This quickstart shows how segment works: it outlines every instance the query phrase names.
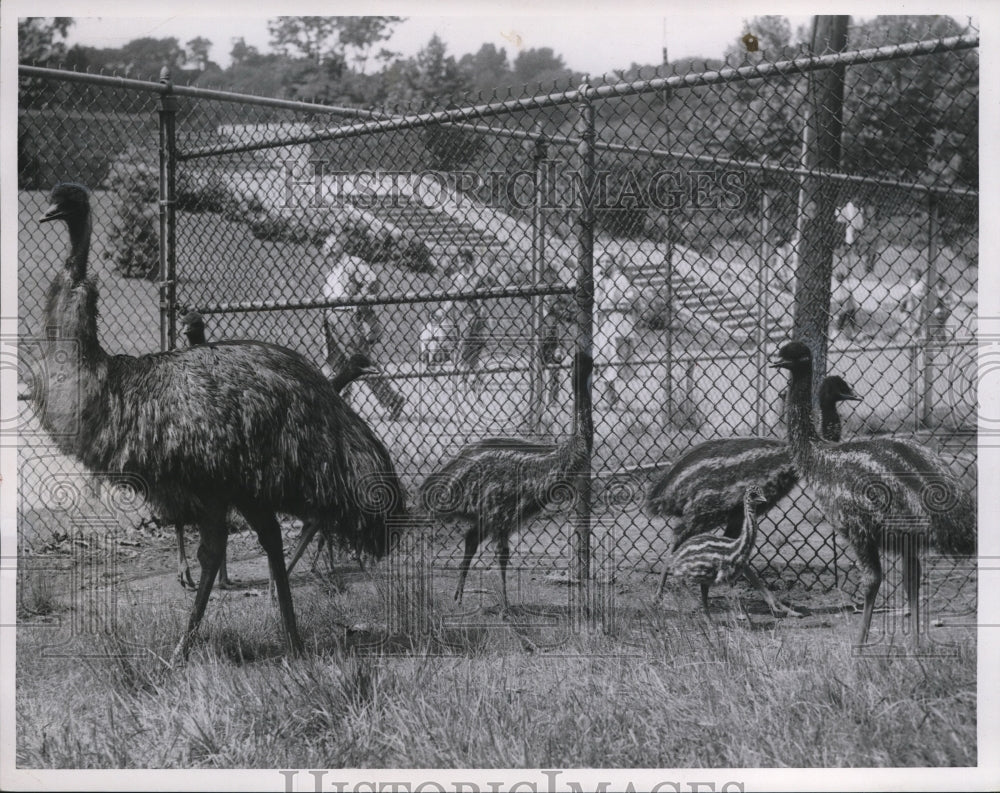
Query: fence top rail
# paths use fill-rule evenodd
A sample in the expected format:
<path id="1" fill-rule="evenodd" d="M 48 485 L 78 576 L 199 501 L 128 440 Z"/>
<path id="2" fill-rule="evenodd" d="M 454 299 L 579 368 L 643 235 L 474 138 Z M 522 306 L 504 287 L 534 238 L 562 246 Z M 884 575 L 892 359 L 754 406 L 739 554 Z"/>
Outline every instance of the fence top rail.
<path id="1" fill-rule="evenodd" d="M 702 163 L 717 168 L 723 167 L 753 171 L 766 175 L 771 174 L 790 177 L 814 177 L 851 184 L 893 188 L 965 198 L 978 198 L 978 189 L 954 186 L 931 185 L 900 180 L 893 177 L 857 175 L 822 169 L 787 165 L 772 162 L 744 160 L 712 154 L 696 154 L 668 149 L 595 141 L 592 145 L 597 150 L 623 154 L 646 155 L 657 158 Z M 571 147 L 579 146 L 583 139 L 562 135 L 541 135 L 537 132 L 522 130 L 508 130 L 483 124 L 454 124 L 455 127 L 484 134 L 490 134 L 524 140 L 542 140 L 548 143 Z"/>
<path id="2" fill-rule="evenodd" d="M 514 289 L 504 288 L 471 291 L 449 292 L 412 292 L 389 296 L 289 301 L 281 300 L 259 300 L 201 305 L 196 306 L 198 312 L 204 314 L 239 313 L 253 313 L 275 311 L 310 309 L 342 308 L 436 302 L 465 302 L 486 299 L 522 298 L 540 296 L 575 295 L 574 287 L 562 285 L 539 285 Z M 174 307 L 187 307 L 186 303 Z"/>
<path id="3" fill-rule="evenodd" d="M 321 113 L 356 118 L 384 118 L 386 113 L 365 109 L 267 97 L 192 86 L 178 85 L 168 81 L 146 81 L 110 75 L 97 74 L 19 64 L 19 77 L 34 77 L 156 93 L 253 105 L 313 113 Z"/>
<path id="4" fill-rule="evenodd" d="M 263 149 L 349 138 L 369 134 L 394 131 L 494 117 L 521 111 L 541 109 L 573 103 L 615 98 L 665 90 L 705 86 L 811 72 L 841 66 L 876 63 L 885 61 L 975 48 L 979 46 L 979 36 L 957 36 L 953 37 L 820 55 L 812 55 L 771 63 L 764 63 L 689 74 L 639 80 L 595 87 L 586 84 L 572 90 L 430 112 L 387 117 L 377 113 L 375 120 L 342 126 L 310 134 L 238 145 L 225 149 L 196 149 L 177 154 L 181 160 L 219 154 L 232 154 Z"/>

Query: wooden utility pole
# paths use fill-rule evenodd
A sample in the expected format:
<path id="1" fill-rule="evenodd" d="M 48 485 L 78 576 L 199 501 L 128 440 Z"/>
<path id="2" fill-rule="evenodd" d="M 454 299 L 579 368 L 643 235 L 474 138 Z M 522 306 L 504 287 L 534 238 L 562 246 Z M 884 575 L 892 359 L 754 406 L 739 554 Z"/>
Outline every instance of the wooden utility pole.
<path id="1" fill-rule="evenodd" d="M 594 280 L 593 273 L 595 218 L 594 206 L 596 178 L 595 147 L 595 112 L 589 84 L 583 83 L 579 90 L 578 122 L 579 138 L 576 160 L 580 175 L 581 201 L 577 235 L 576 310 L 576 352 L 590 357 L 593 353 Z M 579 582 L 579 590 L 570 593 L 570 611 L 577 630 L 585 629 L 590 619 L 591 575 L 591 460 L 589 450 L 583 468 L 577 475 L 573 546 L 575 559 L 575 576 Z M 583 426 L 574 425 L 574 431 L 582 433 L 590 450 L 593 442 L 592 400 L 591 387 L 589 382 L 580 392 L 574 387 L 574 423 L 579 416 Z"/>
<path id="2" fill-rule="evenodd" d="M 837 184 L 816 176 L 806 176 L 801 180 L 798 225 L 799 244 L 793 331 L 795 338 L 808 344 L 814 355 L 813 399 L 827 368 L 827 351 L 833 256 L 837 243 L 838 226 L 835 220 Z M 809 74 L 809 111 L 804 130 L 803 166 L 813 171 L 840 170 L 841 141 L 845 67 L 841 65 Z M 814 55 L 846 50 L 848 16 L 814 16 L 812 51 Z"/>

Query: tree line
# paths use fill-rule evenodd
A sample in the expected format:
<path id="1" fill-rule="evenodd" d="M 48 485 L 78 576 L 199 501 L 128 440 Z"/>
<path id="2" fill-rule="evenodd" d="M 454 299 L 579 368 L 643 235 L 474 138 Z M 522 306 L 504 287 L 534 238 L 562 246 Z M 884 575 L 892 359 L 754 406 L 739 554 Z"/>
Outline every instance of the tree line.
<path id="1" fill-rule="evenodd" d="M 454 56 L 437 34 L 414 56 L 405 57 L 387 47 L 402 17 L 282 17 L 269 20 L 270 48 L 266 53 L 240 39 L 230 40 L 230 63 L 224 70 L 211 57 L 215 44 L 203 35 L 182 43 L 175 38 L 139 38 L 117 49 L 65 45 L 72 18 L 31 18 L 18 20 L 21 61 L 156 80 L 163 65 L 171 66 L 175 81 L 238 92 L 324 103 L 409 111 L 437 109 L 539 92 L 538 86 L 571 88 L 585 79 L 550 48 L 521 49 L 512 58 L 505 49 L 486 42 L 475 52 Z M 978 50 L 962 51 L 847 68 L 842 143 L 842 171 L 949 186 L 978 186 Z M 668 150 L 688 155 L 796 166 L 801 155 L 803 118 L 808 111 L 808 76 L 789 75 L 778 78 L 643 94 L 597 103 L 598 137 L 605 142 Z M 764 16 L 748 19 L 721 59 L 685 58 L 662 64 L 633 64 L 608 78 L 615 81 L 771 62 L 807 53 L 811 34 L 806 28 L 793 32 L 784 16 Z M 532 151 L 524 143 L 438 126 L 421 131 L 422 149 L 393 167 L 517 169 L 531 165 Z M 880 16 L 856 22 L 849 27 L 849 49 L 967 34 L 969 27 L 946 15 L 930 16 Z M 107 91 L 21 79 L 21 107 L 120 111 L 120 97 Z M 608 191 L 628 194 L 629 185 L 645 186 L 664 167 L 683 173 L 711 167 L 689 159 L 601 153 L 598 164 L 608 175 Z M 748 185 L 748 213 L 717 212 L 706 218 L 701 207 L 681 208 L 688 243 L 698 236 L 746 236 L 756 224 L 753 214 L 759 182 Z M 655 234 L 663 215 L 629 200 L 601 211 L 599 223 L 620 234 Z M 572 137 L 577 114 L 571 106 L 529 112 L 497 123 Z M 884 213 L 907 211 L 905 195 L 861 195 L 860 200 L 881 206 Z M 794 202 L 795 183 L 770 185 Z M 795 207 L 778 207 L 778 218 L 794 219 Z M 205 108 L 205 129 L 216 121 Z M 358 167 L 372 167 L 359 155 Z"/>
<path id="2" fill-rule="evenodd" d="M 437 34 L 414 56 L 406 57 L 383 46 L 404 18 L 392 16 L 363 17 L 280 17 L 269 20 L 270 50 L 264 53 L 241 37 L 230 40 L 230 65 L 223 70 L 210 56 L 216 44 L 201 35 L 182 44 L 176 37 L 135 39 L 118 48 L 99 48 L 77 44 L 67 47 L 64 41 L 73 22 L 71 18 L 27 18 L 19 21 L 19 53 L 21 62 L 156 81 L 163 66 L 170 67 L 176 82 L 281 98 L 337 104 L 388 105 L 417 102 L 447 102 L 475 92 L 487 92 L 572 77 L 561 56 L 548 47 L 522 49 L 511 59 L 505 48 L 486 43 L 476 52 L 454 57 Z"/>

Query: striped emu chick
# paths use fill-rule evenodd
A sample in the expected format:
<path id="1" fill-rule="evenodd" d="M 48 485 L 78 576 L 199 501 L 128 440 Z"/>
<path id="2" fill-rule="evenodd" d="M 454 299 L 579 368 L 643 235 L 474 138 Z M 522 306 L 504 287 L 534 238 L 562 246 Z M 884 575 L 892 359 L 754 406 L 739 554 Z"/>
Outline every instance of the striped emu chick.
<path id="1" fill-rule="evenodd" d="M 97 323 L 99 291 L 87 272 L 92 229 L 89 191 L 82 185 L 63 183 L 52 189 L 51 206 L 41 221 L 66 220 L 71 253 L 49 288 L 44 315 L 46 343 L 39 378 L 43 384 L 35 404 L 41 422 L 60 449 L 93 471 L 130 474 L 142 480 L 151 509 L 169 522 L 198 524 L 201 574 L 188 624 L 173 657 L 185 656 L 202 619 L 227 545 L 226 515 L 236 508 L 251 525 L 266 553 L 274 580 L 288 650 L 295 655 L 302 652 L 286 570 L 278 512 L 320 522 L 323 533 L 343 536 L 351 546 L 382 556 L 389 550 L 390 526 L 406 518 L 406 498 L 389 454 L 365 422 L 350 409 L 317 367 L 298 353 L 276 345 L 244 341 L 199 344 L 186 349 L 139 356 L 109 355 L 99 343 Z"/>
<path id="2" fill-rule="evenodd" d="M 673 556 L 670 566 L 664 571 L 657 594 L 658 599 L 662 597 L 668 575 L 672 573 L 676 577 L 698 583 L 701 590 L 701 601 L 706 614 L 710 614 L 708 604 L 708 593 L 713 584 L 734 582 L 747 567 L 749 557 L 755 545 L 758 528 L 757 508 L 767 500 L 762 488 L 757 485 L 751 485 L 745 489 L 743 499 L 743 522 L 740 533 L 735 537 L 723 537 L 713 534 L 700 534 L 689 538 L 681 544 Z"/>
<path id="3" fill-rule="evenodd" d="M 468 445 L 424 481 L 420 489 L 421 503 L 428 513 L 443 521 L 466 523 L 464 556 L 461 563 L 455 601 L 461 602 L 469 568 L 480 543 L 487 539 L 494 540 L 501 574 L 503 609 L 509 609 L 506 584 L 506 573 L 510 555 L 510 537 L 533 520 L 551 501 L 562 498 L 572 488 L 575 477 L 584 467 L 591 449 L 592 429 L 590 422 L 590 377 L 593 365 L 590 355 L 578 353 L 574 361 L 575 422 L 573 434 L 561 444 L 553 445 L 512 438 L 490 438 Z"/>
<path id="4" fill-rule="evenodd" d="M 802 480 L 814 493 L 829 522 L 850 541 L 863 572 L 864 608 L 858 644 L 867 642 L 875 601 L 882 579 L 880 549 L 902 554 L 904 585 L 916 629 L 911 633 L 916 640 L 921 629 L 919 593 L 920 581 L 920 554 L 929 544 L 946 553 L 973 554 L 976 546 L 976 512 L 973 500 L 950 470 L 946 461 L 929 448 L 915 442 L 882 437 L 831 444 L 821 441 L 813 426 L 810 407 L 812 353 L 808 346 L 795 340 L 782 347 L 773 361 L 774 367 L 788 369 L 787 422 L 793 462 Z"/>

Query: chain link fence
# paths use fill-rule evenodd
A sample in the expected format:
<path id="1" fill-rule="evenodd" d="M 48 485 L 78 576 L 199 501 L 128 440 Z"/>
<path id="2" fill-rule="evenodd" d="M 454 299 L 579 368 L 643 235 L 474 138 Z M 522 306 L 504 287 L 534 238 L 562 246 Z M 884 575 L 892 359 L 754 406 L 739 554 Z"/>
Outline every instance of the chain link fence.
<path id="1" fill-rule="evenodd" d="M 660 572 L 672 538 L 667 525 L 642 509 L 646 489 L 683 451 L 707 439 L 732 436 L 786 437 L 781 412 L 783 380 L 766 367 L 768 352 L 795 332 L 803 315 L 822 318 L 825 371 L 841 375 L 863 399 L 842 409 L 845 438 L 890 433 L 929 442 L 975 480 L 976 400 L 978 38 L 969 35 L 830 53 L 750 53 L 721 71 L 666 65 L 653 74 L 627 73 L 587 84 L 481 97 L 451 107 L 338 108 L 22 66 L 19 117 L 19 267 L 21 378 L 29 388 L 31 348 L 40 338 L 46 288 L 64 251 L 64 239 L 35 224 L 55 181 L 82 181 L 95 191 L 92 266 L 101 282 L 100 337 L 109 352 L 139 354 L 186 344 L 177 319 L 190 308 L 205 316 L 208 339 L 255 339 L 295 349 L 333 375 L 351 352 L 367 352 L 381 371 L 350 386 L 346 397 L 389 447 L 410 490 L 470 440 L 497 435 L 560 442 L 575 430 L 570 366 L 573 350 L 594 340 L 593 485 L 584 505 L 568 494 L 522 532 L 514 545 L 514 563 L 544 573 L 572 569 L 570 533 L 583 514 L 594 547 L 619 571 Z M 65 541 L 70 516 L 123 514 L 77 465 L 59 453 L 20 401 L 20 553 L 41 554 Z M 855 593 L 860 582 L 850 549 L 832 530 L 809 493 L 797 488 L 764 518 L 753 565 L 774 585 Z M 841 157 L 837 168 L 817 167 L 808 157 L 820 75 L 842 75 L 844 100 L 835 113 Z M 938 560 L 929 594 L 965 609 L 974 595 L 974 567 L 968 561 Z M 821 267 L 806 256 L 805 225 L 821 206 Z M 457 533 L 441 533 L 439 562 L 454 564 L 461 544 Z M 138 508 L 121 521 L 129 531 L 155 521 Z"/>

